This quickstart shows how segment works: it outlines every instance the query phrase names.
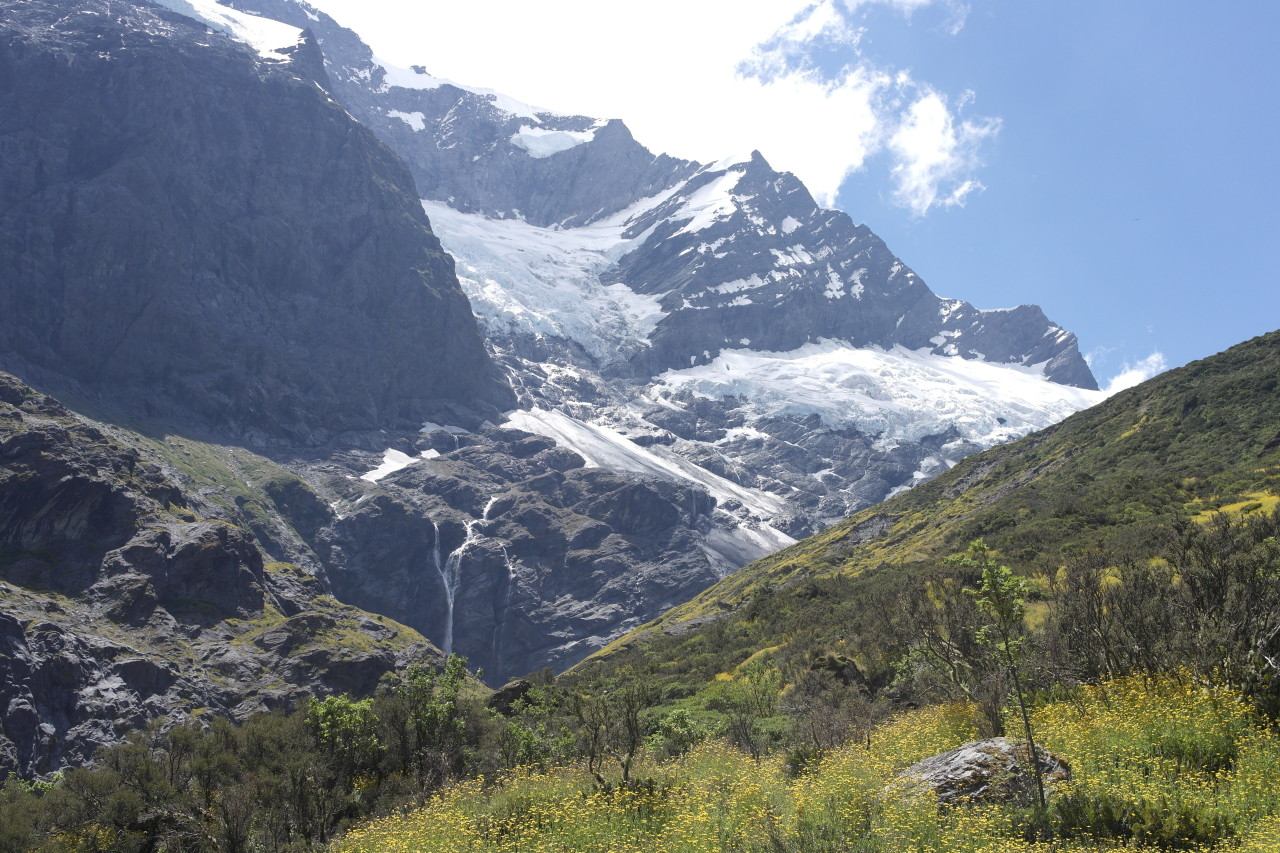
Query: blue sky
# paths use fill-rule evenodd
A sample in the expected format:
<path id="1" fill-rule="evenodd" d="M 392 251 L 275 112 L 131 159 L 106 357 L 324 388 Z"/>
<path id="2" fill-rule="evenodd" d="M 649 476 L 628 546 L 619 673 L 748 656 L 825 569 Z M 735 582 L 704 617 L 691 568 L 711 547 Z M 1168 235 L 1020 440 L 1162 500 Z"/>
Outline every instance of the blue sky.
<path id="1" fill-rule="evenodd" d="M 1272 262 L 1280 241 L 1280 58 L 1274 42 L 1280 30 L 1280 3 L 1242 0 L 1219 4 L 1168 2 L 990 0 L 974 3 L 959 33 L 946 31 L 946 9 L 918 8 L 909 21 L 889 8 L 870 8 L 862 50 L 877 61 L 901 63 L 955 97 L 967 89 L 976 94 L 967 110 L 1000 118 L 1000 131 L 981 145 L 976 175 L 986 189 L 968 194 L 964 206 L 919 215 L 892 203 L 886 173 L 873 162 L 844 183 L 836 205 L 863 219 L 936 290 L 991 307 L 1034 301 L 1056 321 L 1079 335 L 1101 381 L 1156 351 L 1174 367 L 1280 326 L 1280 292 Z"/>
<path id="2" fill-rule="evenodd" d="M 820 0 L 779 0 L 751 5 L 729 0 L 653 0 L 641 5 L 568 0 L 540 4 L 487 0 L 461 4 L 400 0 L 313 0 L 398 65 L 423 64 L 432 73 L 564 112 L 623 118 L 649 148 L 709 162 L 758 148 L 776 167 L 796 172 L 820 198 L 870 226 L 939 293 L 993 308 L 1032 302 L 1077 335 L 1102 385 L 1129 368 L 1136 379 L 1163 365 L 1178 366 L 1280 326 L 1280 294 L 1269 265 L 1280 229 L 1280 170 L 1275 153 L 1280 132 L 1280 60 L 1273 45 L 1280 28 L 1280 1 L 1237 0 L 1211 5 L 1180 0 Z"/>

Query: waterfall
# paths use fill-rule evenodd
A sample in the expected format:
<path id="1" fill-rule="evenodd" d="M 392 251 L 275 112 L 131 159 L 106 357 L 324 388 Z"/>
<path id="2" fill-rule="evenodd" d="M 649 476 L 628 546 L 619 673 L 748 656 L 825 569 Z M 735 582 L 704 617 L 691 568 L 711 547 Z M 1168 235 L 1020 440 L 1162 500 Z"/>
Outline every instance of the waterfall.
<path id="1" fill-rule="evenodd" d="M 446 611 L 442 650 L 446 656 L 453 653 L 454 611 L 457 590 L 460 585 L 461 573 L 460 569 L 463 552 L 476 541 L 474 529 L 478 522 L 468 521 L 466 525 L 466 532 L 463 542 L 442 562 L 440 529 L 438 523 L 432 520 L 435 536 L 432 551 L 433 564 L 444 585 Z"/>
<path id="2" fill-rule="evenodd" d="M 510 605 L 514 588 L 517 582 L 516 571 L 506 546 L 502 545 L 501 551 L 506 569 L 507 576 L 501 609 L 495 621 L 492 644 L 493 659 L 495 667 L 501 665 L 502 632 L 505 625 L 507 615 L 510 611 Z M 498 675 L 502 675 L 500 669 Z"/>
<path id="3" fill-rule="evenodd" d="M 440 529 L 438 523 L 432 521 L 435 531 L 435 538 L 432 555 L 434 566 L 444 586 L 446 611 L 442 644 L 441 649 L 447 657 L 454 652 L 454 616 L 457 593 L 461 585 L 461 565 L 464 553 L 483 537 L 476 530 L 482 523 L 489 520 L 489 514 L 498 497 L 490 497 L 479 520 L 468 520 L 465 525 L 465 535 L 461 544 L 442 561 L 440 539 Z M 504 549 L 504 557 L 507 561 L 508 574 L 511 575 L 513 569 Z"/>
<path id="4" fill-rule="evenodd" d="M 446 611 L 445 624 L 445 635 L 442 642 L 443 650 L 447 656 L 452 650 L 452 631 L 454 596 L 454 588 L 450 586 L 444 565 L 441 558 L 441 540 L 439 524 L 433 519 L 434 537 L 432 552 L 433 565 L 442 582 L 445 592 Z"/>

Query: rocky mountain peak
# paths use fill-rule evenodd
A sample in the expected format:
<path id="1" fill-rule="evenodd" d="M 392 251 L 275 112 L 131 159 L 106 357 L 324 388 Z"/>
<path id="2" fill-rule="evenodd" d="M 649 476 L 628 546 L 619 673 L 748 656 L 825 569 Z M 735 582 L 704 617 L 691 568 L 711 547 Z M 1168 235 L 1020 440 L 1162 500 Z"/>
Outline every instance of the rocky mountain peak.
<path id="1" fill-rule="evenodd" d="M 142 4 L 82 0 L 72 3 L 3 3 L 5 38 L 0 47 L 0 193 L 11 201 L 0 214 L 0 292 L 7 309 L 0 318 L 0 365 L 124 408 L 212 425 L 228 435 L 314 444 L 341 432 L 413 427 L 435 415 L 471 409 L 477 422 L 513 399 L 486 354 L 449 260 L 430 231 L 411 177 L 402 164 L 318 85 L 313 46 L 291 44 L 289 53 L 264 56 L 168 9 Z"/>

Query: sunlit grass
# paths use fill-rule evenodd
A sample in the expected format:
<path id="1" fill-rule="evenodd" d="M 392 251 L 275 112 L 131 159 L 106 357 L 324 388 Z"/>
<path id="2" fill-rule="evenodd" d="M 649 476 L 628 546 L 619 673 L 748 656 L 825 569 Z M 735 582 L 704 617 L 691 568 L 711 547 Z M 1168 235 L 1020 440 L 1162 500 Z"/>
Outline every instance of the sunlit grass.
<path id="1" fill-rule="evenodd" d="M 420 810 L 369 822 L 348 834 L 335 848 L 344 853 L 478 851 L 521 853 L 663 853 L 667 851 L 800 851 L 1039 853 L 1144 849 L 1276 851 L 1280 843 L 1280 739 L 1234 694 L 1181 677 L 1156 681 L 1131 678 L 1079 690 L 1072 698 L 1042 706 L 1034 717 L 1042 742 L 1072 763 L 1075 778 L 1038 823 L 1031 809 L 1004 807 L 938 808 L 929 796 L 910 795 L 893 784 L 897 774 L 916 761 L 974 738 L 971 709 L 962 705 L 929 707 L 898 716 L 876 729 L 869 740 L 834 750 L 812 771 L 792 779 L 779 757 L 758 762 L 721 741 L 704 743 L 680 759 L 641 766 L 634 789 L 600 791 L 579 767 L 517 771 L 496 782 L 475 780 L 449 790 Z"/>

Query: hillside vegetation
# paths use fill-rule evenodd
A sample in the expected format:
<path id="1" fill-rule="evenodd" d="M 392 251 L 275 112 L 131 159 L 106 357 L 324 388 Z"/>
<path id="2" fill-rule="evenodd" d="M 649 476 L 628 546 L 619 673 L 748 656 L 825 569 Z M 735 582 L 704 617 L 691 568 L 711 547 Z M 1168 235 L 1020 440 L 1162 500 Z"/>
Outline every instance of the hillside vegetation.
<path id="1" fill-rule="evenodd" d="M 165 732 L 151 727 L 52 784 L 8 780 L 0 793 L 0 850 L 142 850 L 697 851 L 879 851 L 1274 850 L 1280 842 L 1280 727 L 1280 332 L 1157 378 L 1044 432 L 971 458 L 941 477 L 744 570 L 557 679 L 547 672 L 486 697 L 472 686 L 456 656 L 440 674 L 417 668 L 395 674 L 377 698 L 316 698 L 293 714 L 252 716 L 242 727 L 196 719 Z M 1029 738 L 1069 761 L 1075 774 L 1043 803 L 1019 801 L 951 808 L 901 791 L 894 779 L 911 763 L 976 737 L 1005 734 Z"/>
<path id="2" fill-rule="evenodd" d="M 978 538 L 1029 583 L 1028 627 L 1035 629 L 1042 682 L 1123 674 L 1135 668 L 1157 671 L 1179 665 L 1190 654 L 1209 672 L 1231 666 L 1237 687 L 1275 692 L 1266 662 L 1254 654 L 1276 649 L 1275 512 L 1280 496 L 1280 332 L 1265 335 L 1132 388 L 1045 431 L 965 459 L 945 474 L 746 568 L 610 646 L 570 673 L 588 683 L 624 668 L 644 669 L 671 701 L 701 692 L 744 667 L 771 661 L 796 679 L 801 671 L 825 672 L 874 694 L 908 683 L 903 671 L 940 643 L 942 656 L 962 653 L 966 603 L 962 590 L 975 584 L 974 572 L 946 561 Z"/>
<path id="3" fill-rule="evenodd" d="M 936 851 L 997 853 L 1132 850 L 1135 845 L 1194 851 L 1229 842 L 1234 850 L 1262 853 L 1280 842 L 1280 793 L 1272 783 L 1280 765 L 1280 738 L 1230 692 L 1193 686 L 1184 680 L 1128 678 L 1078 691 L 1039 710 L 1035 718 L 1043 743 L 1072 762 L 1074 782 L 1054 799 L 1046 819 L 1037 818 L 1032 808 L 963 805 L 940 810 L 932 795 L 917 796 L 896 777 L 916 761 L 974 737 L 972 710 L 962 705 L 937 706 L 905 713 L 875 728 L 868 739 L 834 750 L 807 772 L 797 773 L 780 755 L 759 762 L 719 740 L 703 743 L 677 759 L 643 765 L 644 783 L 623 789 L 600 789 L 582 767 L 519 770 L 492 786 L 479 780 L 453 788 L 421 810 L 373 821 L 352 831 L 335 848 L 342 853 L 412 850 L 424 853 L 552 851 L 591 853 L 854 851 Z"/>

